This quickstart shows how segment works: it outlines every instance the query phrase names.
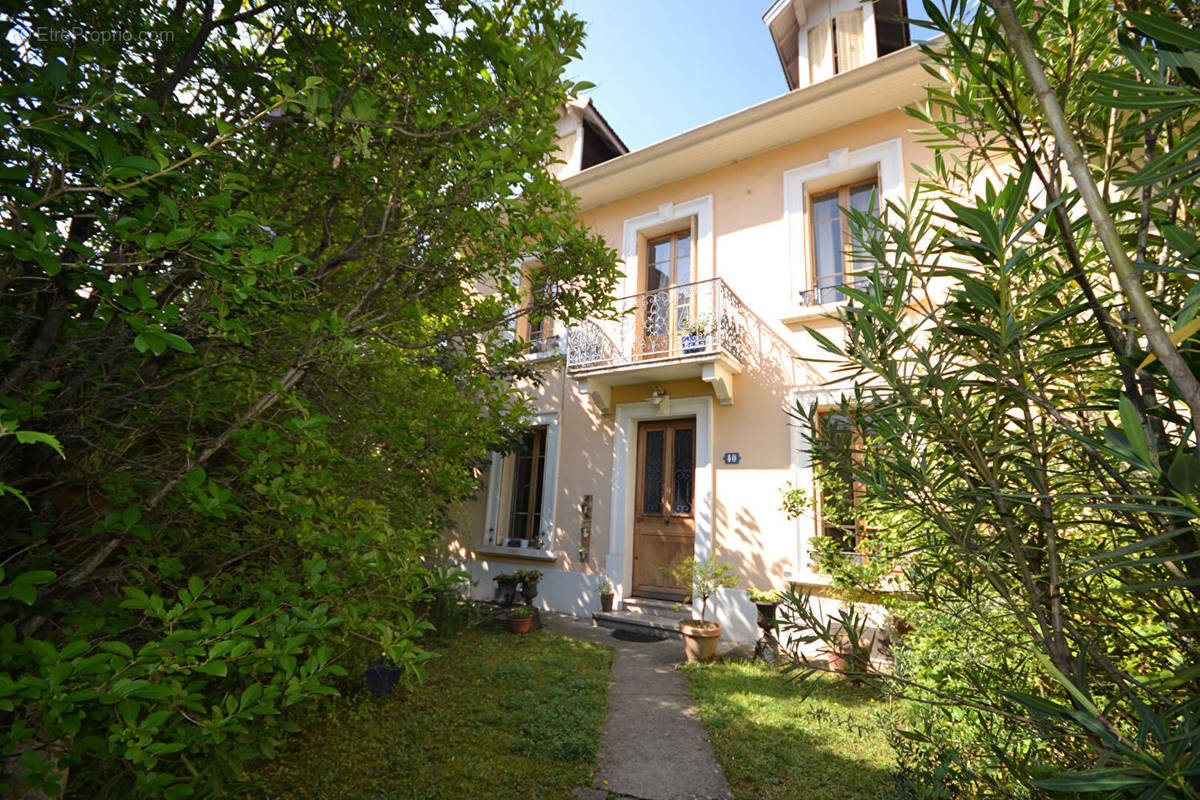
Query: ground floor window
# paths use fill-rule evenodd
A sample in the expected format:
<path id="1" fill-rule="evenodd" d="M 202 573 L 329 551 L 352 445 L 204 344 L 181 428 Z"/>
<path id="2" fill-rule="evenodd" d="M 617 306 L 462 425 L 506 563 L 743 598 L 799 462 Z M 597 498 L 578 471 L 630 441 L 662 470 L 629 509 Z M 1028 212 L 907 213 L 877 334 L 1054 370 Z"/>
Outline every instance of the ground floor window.
<path id="1" fill-rule="evenodd" d="M 542 500 L 545 476 L 546 448 L 546 426 L 539 426 L 523 435 L 516 450 L 504 462 L 505 482 L 508 486 L 507 522 L 503 523 L 501 529 L 504 533 L 503 545 L 513 547 L 539 547 L 542 515 Z"/>
<path id="2" fill-rule="evenodd" d="M 844 414 L 834 411 L 818 412 L 816 420 L 818 428 L 815 445 L 833 456 L 832 462 L 814 466 L 817 509 L 817 532 L 822 537 L 825 550 L 860 558 L 862 538 L 865 526 L 857 510 L 862 496 L 862 487 L 854 475 L 856 442 L 850 421 Z"/>

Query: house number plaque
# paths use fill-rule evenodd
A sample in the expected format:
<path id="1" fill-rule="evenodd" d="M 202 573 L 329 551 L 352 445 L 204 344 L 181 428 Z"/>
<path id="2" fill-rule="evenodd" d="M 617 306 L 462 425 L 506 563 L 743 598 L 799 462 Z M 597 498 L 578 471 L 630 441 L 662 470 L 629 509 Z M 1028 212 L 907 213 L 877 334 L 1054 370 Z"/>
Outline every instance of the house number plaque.
<path id="1" fill-rule="evenodd" d="M 723 463 L 730 465 L 734 465 L 739 464 L 741 460 L 741 456 L 739 452 L 726 452 L 723 456 Z"/>

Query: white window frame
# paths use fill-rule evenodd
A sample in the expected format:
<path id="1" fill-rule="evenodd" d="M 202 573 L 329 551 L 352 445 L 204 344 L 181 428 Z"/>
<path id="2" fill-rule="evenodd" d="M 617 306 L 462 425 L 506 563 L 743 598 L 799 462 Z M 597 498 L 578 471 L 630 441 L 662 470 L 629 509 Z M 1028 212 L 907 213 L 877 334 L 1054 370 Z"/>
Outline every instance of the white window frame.
<path id="1" fill-rule="evenodd" d="M 903 147 L 900 138 L 895 138 L 853 151 L 842 149 L 831 152 L 826 159 L 789 170 L 783 173 L 785 214 L 787 222 L 790 286 L 789 308 L 798 311 L 812 310 L 814 316 L 825 314 L 840 304 L 802 306 L 799 301 L 800 292 L 809 288 L 810 262 L 812 255 L 810 208 L 810 195 L 817 194 L 839 185 L 852 182 L 873 173 L 878 181 L 880 210 L 885 213 L 888 201 L 901 202 L 905 196 Z"/>
<path id="2" fill-rule="evenodd" d="M 499 519 L 504 460 L 506 456 L 493 452 L 489 474 L 485 525 L 481 545 L 489 551 L 507 551 L 516 554 L 530 553 L 552 556 L 554 548 L 554 534 L 557 529 L 555 522 L 555 502 L 557 495 L 557 486 L 561 415 L 559 411 L 544 411 L 535 414 L 529 423 L 546 429 L 545 447 L 546 451 L 541 502 L 541 517 L 539 535 L 542 544 L 542 548 L 529 548 L 509 547 L 497 542 L 498 528 L 503 521 Z"/>

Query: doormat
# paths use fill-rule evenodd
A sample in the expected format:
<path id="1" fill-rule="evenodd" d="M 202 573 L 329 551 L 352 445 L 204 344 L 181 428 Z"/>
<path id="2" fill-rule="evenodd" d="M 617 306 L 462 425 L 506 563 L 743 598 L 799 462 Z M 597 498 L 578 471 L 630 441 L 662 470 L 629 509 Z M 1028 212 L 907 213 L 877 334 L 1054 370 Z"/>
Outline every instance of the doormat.
<path id="1" fill-rule="evenodd" d="M 612 637 L 622 641 L 647 643 L 661 641 L 665 640 L 669 638 L 667 634 L 649 631 L 644 632 L 640 631 L 634 631 L 623 629 L 617 629 L 612 632 Z"/>

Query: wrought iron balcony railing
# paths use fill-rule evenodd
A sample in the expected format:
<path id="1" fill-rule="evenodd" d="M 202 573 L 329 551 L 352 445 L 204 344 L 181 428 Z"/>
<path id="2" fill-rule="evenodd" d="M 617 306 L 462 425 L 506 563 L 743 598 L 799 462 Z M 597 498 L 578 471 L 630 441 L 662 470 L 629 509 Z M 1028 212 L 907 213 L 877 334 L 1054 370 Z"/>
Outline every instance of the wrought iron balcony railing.
<path id="1" fill-rule="evenodd" d="M 855 288 L 864 290 L 870 288 L 874 277 L 872 273 L 862 272 L 851 276 L 849 281 L 841 281 L 837 283 L 831 283 L 800 291 L 798 300 L 800 306 L 823 305 L 839 303 L 847 299 L 846 294 L 842 290 L 844 286 L 849 285 Z M 882 271 L 879 276 L 885 288 L 891 288 L 895 283 L 895 277 L 888 273 Z"/>
<path id="2" fill-rule="evenodd" d="M 567 331 L 567 367 L 575 370 L 609 366 L 623 366 L 649 361 L 723 352 L 742 362 L 747 354 L 747 335 L 751 319 L 744 304 L 721 279 L 717 278 L 638 294 L 616 300 L 617 319 L 608 320 L 588 320 Z"/>

